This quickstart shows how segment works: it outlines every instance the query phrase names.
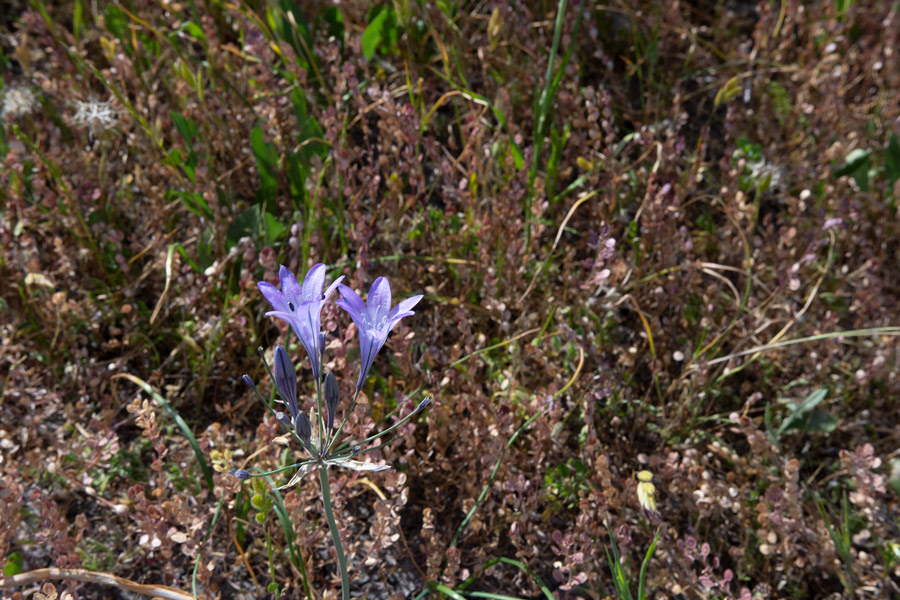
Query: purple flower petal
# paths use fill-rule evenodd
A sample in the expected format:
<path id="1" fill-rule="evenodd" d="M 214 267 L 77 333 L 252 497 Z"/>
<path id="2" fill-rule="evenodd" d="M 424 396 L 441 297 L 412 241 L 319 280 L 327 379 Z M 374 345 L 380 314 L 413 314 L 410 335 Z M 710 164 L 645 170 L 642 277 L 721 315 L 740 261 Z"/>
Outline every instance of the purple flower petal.
<path id="1" fill-rule="evenodd" d="M 324 299 L 327 300 L 335 290 L 344 278 L 345 276 L 342 275 L 335 279 L 332 283 L 327 289 L 324 294 Z"/>
<path id="2" fill-rule="evenodd" d="M 392 309 L 389 315 L 390 329 L 392 330 L 401 319 L 407 316 L 411 316 L 415 314 L 411 309 L 423 298 L 423 295 L 418 295 L 400 302 L 397 306 Z"/>
<path id="3" fill-rule="evenodd" d="M 302 300 L 302 288 L 295 278 L 284 265 L 280 265 L 279 276 L 281 284 L 281 290 L 285 301 L 288 305 L 289 310 L 293 311 Z"/>
<path id="4" fill-rule="evenodd" d="M 415 314 L 410 310 L 415 307 L 419 301 L 423 298 L 423 295 L 417 295 L 402 301 L 395 307 L 391 311 L 390 315 L 392 319 L 398 313 Z"/>
<path id="5" fill-rule="evenodd" d="M 288 303 L 286 302 L 282 293 L 275 286 L 267 282 L 263 281 L 258 283 L 258 288 L 276 311 L 289 311 Z"/>
<path id="6" fill-rule="evenodd" d="M 363 385 L 376 356 L 386 341 L 387 337 L 387 332 L 383 332 L 376 330 L 360 330 L 360 335 L 361 369 L 357 384 L 359 390 Z"/>
<path id="7" fill-rule="evenodd" d="M 317 263 L 308 271 L 304 279 L 302 287 L 302 301 L 307 302 L 320 299 L 322 294 L 326 270 L 325 265 L 321 263 Z"/>
<path id="8" fill-rule="evenodd" d="M 296 432 L 306 448 L 309 448 L 312 430 L 310 421 L 304 412 L 300 412 L 295 419 L 296 427 Z"/>
<path id="9" fill-rule="evenodd" d="M 339 399 L 339 390 L 337 381 L 333 373 L 329 372 L 325 375 L 324 382 L 324 398 L 326 410 L 326 430 L 330 432 L 333 428 L 337 406 Z"/>
<path id="10" fill-rule="evenodd" d="M 343 284 L 339 284 L 338 289 L 341 299 L 336 303 L 353 317 L 354 314 L 359 315 L 366 313 L 366 305 L 357 293 L 351 288 Z"/>
<path id="11" fill-rule="evenodd" d="M 372 327 L 378 327 L 382 326 L 378 322 L 381 317 L 386 317 L 390 311 L 391 297 L 391 292 L 388 280 L 384 277 L 380 277 L 375 280 L 370 289 L 366 302 Z"/>

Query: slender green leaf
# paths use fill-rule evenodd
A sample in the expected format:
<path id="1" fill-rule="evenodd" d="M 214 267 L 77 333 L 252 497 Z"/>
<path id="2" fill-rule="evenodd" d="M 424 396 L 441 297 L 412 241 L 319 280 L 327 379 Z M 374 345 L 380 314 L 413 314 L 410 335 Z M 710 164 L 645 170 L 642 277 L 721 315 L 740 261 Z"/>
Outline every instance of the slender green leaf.
<path id="1" fill-rule="evenodd" d="M 81 0 L 76 0 L 74 4 L 73 15 L 73 35 L 76 45 L 80 43 L 82 30 L 84 26 L 83 13 L 83 6 Z"/>
<path id="2" fill-rule="evenodd" d="M 465 597 L 452 589 L 442 584 L 434 584 L 433 589 L 438 592 L 442 594 L 455 600 L 466 600 Z"/>
<path id="3" fill-rule="evenodd" d="M 266 476 L 274 501 L 273 509 L 285 534 L 288 546 L 288 550 L 291 560 L 294 565 L 301 573 L 301 579 L 306 593 L 306 597 L 312 598 L 304 558 L 296 543 L 296 537 L 291 520 L 285 506 L 281 495 L 272 477 Z"/>
<path id="4" fill-rule="evenodd" d="M 658 527 L 653 541 L 647 551 L 641 566 L 638 585 L 638 596 L 639 600 L 646 600 L 646 592 L 645 588 L 646 578 L 646 571 L 650 561 L 655 552 L 659 540 L 660 532 L 660 528 Z"/>
<path id="5" fill-rule="evenodd" d="M 367 60 L 371 60 L 379 46 L 384 45 L 385 49 L 390 50 L 396 43 L 399 38 L 399 29 L 396 14 L 392 6 L 381 6 L 375 8 L 376 13 L 367 26 L 361 38 L 363 53 Z"/>
<path id="6" fill-rule="evenodd" d="M 211 469 L 204 456 L 191 430 L 182 418 L 166 400 L 162 395 L 158 393 L 155 389 L 142 379 L 128 373 L 120 373 L 112 377 L 117 378 L 125 378 L 139 386 L 144 392 L 153 397 L 155 401 L 167 411 L 185 436 L 192 447 L 202 470 L 209 491 L 212 492 L 214 487 Z"/>
<path id="7" fill-rule="evenodd" d="M 803 419 L 824 400 L 828 393 L 828 389 L 818 389 L 813 392 L 799 405 L 793 404 L 789 405 L 791 412 L 778 428 L 777 433 L 779 437 L 792 428 L 796 428 L 801 425 L 800 421 Z"/>

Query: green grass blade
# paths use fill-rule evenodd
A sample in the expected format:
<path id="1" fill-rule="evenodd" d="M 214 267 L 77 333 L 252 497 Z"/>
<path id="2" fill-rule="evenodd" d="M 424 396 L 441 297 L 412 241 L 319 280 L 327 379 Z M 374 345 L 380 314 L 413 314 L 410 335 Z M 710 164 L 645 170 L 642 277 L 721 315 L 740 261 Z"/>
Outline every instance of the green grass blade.
<path id="1" fill-rule="evenodd" d="M 655 552 L 659 540 L 660 530 L 658 527 L 652 543 L 648 549 L 641 566 L 638 585 L 638 596 L 639 600 L 646 600 L 645 582 L 646 580 L 646 571 L 650 561 Z"/>
<path id="2" fill-rule="evenodd" d="M 288 550 L 292 563 L 299 569 L 301 576 L 301 580 L 305 589 L 306 597 L 313 598 L 310 588 L 304 559 L 296 544 L 296 538 L 293 527 L 279 491 L 274 481 L 271 477 L 265 476 L 275 501 L 273 509 L 283 529 L 288 546 Z"/>
<path id="3" fill-rule="evenodd" d="M 436 584 L 436 582 L 433 586 L 433 590 L 438 592 L 445 596 L 452 598 L 455 600 L 466 600 L 464 596 L 450 588 L 441 584 Z"/>
<path id="4" fill-rule="evenodd" d="M 548 60 L 544 86 L 536 104 L 536 115 L 533 136 L 533 147 L 532 162 L 528 177 L 528 190 L 525 201 L 525 212 L 527 245 L 531 243 L 531 202 L 534 190 L 534 184 L 540 160 L 540 151 L 543 145 L 547 119 L 552 101 L 560 84 L 562 76 L 574 50 L 574 43 L 568 50 L 559 68 L 554 71 L 566 10 L 567 0 L 559 0 L 554 28 L 554 33 Z M 578 8 L 578 15 L 575 26 L 575 33 L 571 39 L 575 40 L 581 21 L 583 5 Z"/>
<path id="5" fill-rule="evenodd" d="M 608 548 L 606 551 L 611 573 L 620 600 L 632 600 L 632 596 L 621 565 L 621 559 L 616 542 L 608 525 L 607 526 L 612 554 Z"/>
<path id="6" fill-rule="evenodd" d="M 462 522 L 458 527 L 451 541 L 450 546 L 455 546 L 458 539 L 462 532 L 468 524 L 475 513 L 486 496 L 504 458 L 507 450 L 511 447 L 522 432 L 526 429 L 539 417 L 545 414 L 546 409 L 542 409 L 527 419 L 515 432 L 511 437 L 504 448 L 495 464 L 490 476 L 474 505 L 469 511 Z M 580 355 L 579 362 L 571 379 L 559 390 L 553 396 L 552 400 L 558 397 L 571 387 L 579 375 L 584 364 L 584 355 L 583 350 L 580 350 Z"/>
<path id="7" fill-rule="evenodd" d="M 555 600 L 555 598 L 547 586 L 538 575 L 522 562 L 511 558 L 501 557 L 498 561 L 518 568 L 528 574 L 537 584 L 546 598 L 549 600 Z"/>
<path id="8" fill-rule="evenodd" d="M 164 397 L 145 381 L 133 375 L 126 373 L 120 373 L 113 376 L 115 378 L 124 378 L 136 384 L 168 412 L 189 442 L 201 467 L 209 491 L 212 492 L 214 487 L 211 469 L 204 456 L 190 428 L 177 412 L 171 406 Z"/>
<path id="9" fill-rule="evenodd" d="M 544 596 L 549 600 L 556 600 L 552 593 L 540 577 L 526 565 L 522 562 L 508 557 L 497 557 L 486 561 L 479 572 L 484 573 L 489 568 L 499 563 L 502 563 L 516 567 L 532 577 L 541 590 Z M 477 580 L 476 576 L 472 574 L 456 589 L 463 591 L 471 585 Z"/>
<path id="10" fill-rule="evenodd" d="M 458 527 L 451 541 L 450 546 L 455 546 L 460 536 L 485 498 L 500 467 L 507 451 L 512 445 L 521 433 L 526 429 L 539 417 L 543 415 L 545 411 L 541 410 L 533 415 L 521 425 L 511 437 L 498 458 L 486 483 L 474 504 Z"/>

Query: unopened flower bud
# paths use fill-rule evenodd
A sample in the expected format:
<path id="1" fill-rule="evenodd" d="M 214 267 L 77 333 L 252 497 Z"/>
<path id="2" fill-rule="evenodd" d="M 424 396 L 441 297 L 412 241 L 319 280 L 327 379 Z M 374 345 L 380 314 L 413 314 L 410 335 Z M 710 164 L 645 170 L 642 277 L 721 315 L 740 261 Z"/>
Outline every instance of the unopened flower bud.
<path id="1" fill-rule="evenodd" d="M 330 372 L 325 375 L 324 384 L 324 396 L 326 411 L 326 420 L 327 430 L 333 429 L 337 405 L 339 398 L 339 388 L 335 376 Z"/>
<path id="2" fill-rule="evenodd" d="M 306 414 L 300 411 L 295 420 L 296 422 L 296 431 L 298 436 L 306 448 L 309 448 L 312 430 L 310 421 Z"/>
<path id="3" fill-rule="evenodd" d="M 274 373 L 276 386 L 282 398 L 288 407 L 292 418 L 296 416 L 298 411 L 297 402 L 297 391 L 296 393 L 297 381 L 296 372 L 288 354 L 284 347 L 278 345 L 275 350 L 274 357 Z"/>

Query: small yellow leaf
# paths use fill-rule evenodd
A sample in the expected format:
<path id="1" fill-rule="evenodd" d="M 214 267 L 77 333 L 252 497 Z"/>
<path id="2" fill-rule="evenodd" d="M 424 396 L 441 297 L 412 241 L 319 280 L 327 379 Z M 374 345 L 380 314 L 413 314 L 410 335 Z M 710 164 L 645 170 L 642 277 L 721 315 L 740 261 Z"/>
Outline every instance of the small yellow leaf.
<path id="1" fill-rule="evenodd" d="M 48 288 L 53 288 L 54 284 L 45 276 L 39 273 L 28 273 L 26 276 L 24 281 L 25 285 L 29 287 L 34 286 L 38 286 Z"/>
<path id="2" fill-rule="evenodd" d="M 583 171 L 592 171 L 594 168 L 594 164 L 588 160 L 580 156 L 576 158 L 576 162 L 579 168 Z"/>
<path id="3" fill-rule="evenodd" d="M 502 30 L 502 21 L 499 8 L 495 8 L 492 13 L 488 25 L 488 34 L 490 49 L 491 51 L 495 50 L 499 41 L 499 37 Z"/>
<path id="4" fill-rule="evenodd" d="M 111 63 L 115 63 L 116 50 L 117 44 L 115 39 L 108 38 L 105 36 L 100 36 L 99 40 L 101 44 L 105 58 Z"/>
<path id="5" fill-rule="evenodd" d="M 730 79 L 720 88 L 715 97 L 715 106 L 718 107 L 722 102 L 726 102 L 738 95 L 740 92 L 740 87 L 738 77 L 736 76 Z"/>

